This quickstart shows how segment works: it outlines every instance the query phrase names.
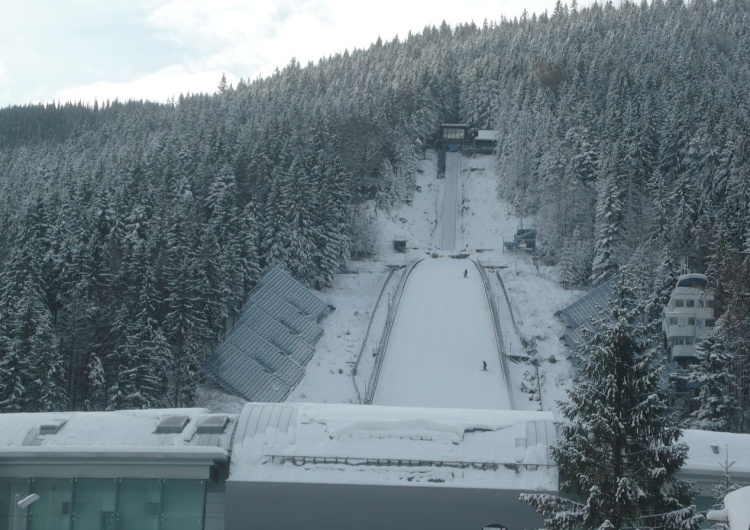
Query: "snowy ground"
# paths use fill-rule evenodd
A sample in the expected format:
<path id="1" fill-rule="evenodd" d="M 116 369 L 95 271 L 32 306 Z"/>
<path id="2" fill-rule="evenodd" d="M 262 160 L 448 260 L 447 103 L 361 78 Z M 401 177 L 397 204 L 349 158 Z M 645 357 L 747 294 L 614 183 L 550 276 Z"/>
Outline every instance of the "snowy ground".
<path id="1" fill-rule="evenodd" d="M 516 408 L 530 410 L 555 410 L 555 400 L 563 398 L 565 385 L 571 378 L 564 347 L 558 342 L 564 328 L 553 313 L 575 300 L 582 293 L 563 290 L 556 280 L 556 271 L 553 267 L 535 266 L 529 254 L 503 252 L 503 239 L 510 239 L 522 223 L 510 214 L 508 206 L 498 199 L 497 189 L 498 181 L 491 156 L 477 156 L 472 158 L 461 158 L 459 184 L 460 210 L 457 246 L 488 267 L 501 324 L 506 351 L 512 355 L 533 353 L 538 361 L 538 369 L 530 362 L 510 363 L 510 385 Z M 337 309 L 320 323 L 326 332 L 316 347 L 316 354 L 308 365 L 305 377 L 287 399 L 291 402 L 329 403 L 361 403 L 373 364 L 373 354 L 383 328 L 389 298 L 398 280 L 398 272 L 389 279 L 389 265 L 402 265 L 419 258 L 429 258 L 440 244 L 439 217 L 443 199 L 443 180 L 436 179 L 436 154 L 428 153 L 417 176 L 417 190 L 409 203 L 388 212 L 373 210 L 371 221 L 380 233 L 377 257 L 370 261 L 352 262 L 347 273 L 338 275 L 334 287 L 318 294 Z M 219 411 L 237 412 L 240 403 L 215 392 L 206 394 L 200 405 Z M 468 388 L 480 386 L 488 374 L 477 369 L 460 383 Z M 408 239 L 407 253 L 396 253 L 391 243 L 396 235 L 405 235 Z M 402 321 L 406 312 L 399 312 L 399 326 L 413 329 L 417 321 Z M 509 304 L 494 272 L 498 272 L 507 291 Z M 414 310 L 409 318 L 419 319 L 422 311 Z M 420 373 L 407 376 L 415 383 L 420 377 Z M 531 220 L 525 219 L 522 226 L 533 226 Z M 422 337 L 426 344 L 436 337 Z M 515 327 L 510 316 L 511 310 L 515 319 Z M 453 406 L 467 406 L 463 402 Z"/>

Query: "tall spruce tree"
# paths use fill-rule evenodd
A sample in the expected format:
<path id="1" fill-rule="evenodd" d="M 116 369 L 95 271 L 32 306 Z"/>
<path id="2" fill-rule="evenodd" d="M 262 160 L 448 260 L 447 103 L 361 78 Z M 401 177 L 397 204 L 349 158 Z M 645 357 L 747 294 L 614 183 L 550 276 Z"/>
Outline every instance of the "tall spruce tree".
<path id="1" fill-rule="evenodd" d="M 682 433 L 672 422 L 667 412 L 667 399 L 661 380 L 662 366 L 658 349 L 653 347 L 653 330 L 641 320 L 642 309 L 635 305 L 632 290 L 621 281 L 606 313 L 596 321 L 586 343 L 576 355 L 580 368 L 580 381 L 576 387 L 568 391 L 568 401 L 558 403 L 564 418 L 559 446 L 552 450 L 561 474 L 561 490 L 570 497 L 541 494 L 526 494 L 521 496 L 542 515 L 548 530 L 647 528 L 696 530 L 702 519 L 691 504 L 690 486 L 675 476 L 685 461 L 688 446 L 678 441 Z"/>
<path id="2" fill-rule="evenodd" d="M 738 404 L 736 398 L 738 390 L 738 378 L 734 371 L 732 353 L 727 350 L 724 339 L 725 332 L 722 325 L 723 319 L 719 319 L 716 326 L 712 328 L 696 347 L 697 362 L 692 368 L 690 375 L 691 381 L 697 384 L 700 389 L 697 399 L 698 407 L 692 414 L 697 428 L 705 430 L 726 431 L 737 427 L 736 423 Z"/>

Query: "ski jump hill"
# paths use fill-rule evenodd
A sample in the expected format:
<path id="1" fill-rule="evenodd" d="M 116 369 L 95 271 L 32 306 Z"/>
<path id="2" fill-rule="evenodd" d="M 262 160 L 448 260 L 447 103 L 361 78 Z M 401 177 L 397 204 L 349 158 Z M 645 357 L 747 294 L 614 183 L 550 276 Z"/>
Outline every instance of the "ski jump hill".
<path id="1" fill-rule="evenodd" d="M 453 259 L 467 256 L 454 251 L 461 247 L 458 228 L 459 208 L 458 180 L 461 162 L 461 153 L 447 153 L 441 225 L 441 252 L 434 253 L 411 269 L 406 269 L 408 274 L 384 351 L 384 358 L 376 370 L 373 404 L 396 406 L 451 407 L 478 409 L 512 409 L 511 395 L 503 366 L 503 355 L 497 339 L 501 334 L 490 306 L 492 298 L 488 285 L 482 281 L 479 265 L 468 259 Z"/>
<path id="2" fill-rule="evenodd" d="M 452 407 L 474 409 L 511 409 L 509 395 L 495 338 L 494 326 L 484 286 L 476 266 L 471 260 L 446 258 L 424 259 L 415 266 L 406 282 L 386 351 L 373 401 L 377 405 L 432 407 Z"/>
<path id="3" fill-rule="evenodd" d="M 419 257 L 385 280 L 399 278 L 393 297 L 389 293 L 383 334 L 367 371 L 358 361 L 351 378 L 364 377 L 356 367 L 370 373 L 364 394 L 357 390 L 360 404 L 264 403 L 247 403 L 238 419 L 226 489 L 226 526 L 275 529 L 303 527 L 366 529 L 383 528 L 538 528 L 542 521 L 528 505 L 517 500 L 520 492 L 557 492 L 557 469 L 548 452 L 556 439 L 552 413 L 514 410 L 494 298 L 484 269 L 461 250 L 458 181 L 461 165 L 461 153 L 447 153 L 442 208 L 436 224 L 440 230 L 439 249 L 420 249 Z"/>

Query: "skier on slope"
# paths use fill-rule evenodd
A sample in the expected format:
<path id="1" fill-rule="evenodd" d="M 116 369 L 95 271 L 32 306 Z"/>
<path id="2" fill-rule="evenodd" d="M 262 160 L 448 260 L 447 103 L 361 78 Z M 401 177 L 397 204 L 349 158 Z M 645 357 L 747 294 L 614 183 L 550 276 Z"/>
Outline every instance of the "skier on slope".
<path id="1" fill-rule="evenodd" d="M 463 277 L 466 278 L 468 277 L 468 271 L 466 268 L 464 271 Z"/>
<path id="2" fill-rule="evenodd" d="M 483 360 L 482 362 L 483 368 L 482 366 L 482 371 L 487 371 L 487 365 L 486 361 Z"/>

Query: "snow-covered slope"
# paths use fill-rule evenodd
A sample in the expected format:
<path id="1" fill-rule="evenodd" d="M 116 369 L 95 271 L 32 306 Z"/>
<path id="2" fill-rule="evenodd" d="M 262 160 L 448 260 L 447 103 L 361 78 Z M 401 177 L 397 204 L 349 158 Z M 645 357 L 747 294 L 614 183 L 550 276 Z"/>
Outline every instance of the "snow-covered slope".
<path id="1" fill-rule="evenodd" d="M 510 384 L 516 408 L 532 410 L 555 410 L 555 399 L 562 398 L 569 371 L 563 348 L 558 339 L 564 329 L 553 313 L 576 299 L 580 292 L 562 290 L 556 279 L 556 269 L 542 265 L 536 266 L 525 252 L 509 253 L 503 251 L 503 238 L 510 239 L 522 222 L 510 214 L 510 207 L 497 197 L 498 180 L 491 155 L 461 158 L 459 181 L 460 208 L 458 243 L 470 256 L 488 267 L 501 322 L 506 351 L 516 356 L 523 349 L 522 341 L 532 345 L 540 362 L 538 370 L 529 363 L 510 363 Z M 291 402 L 332 403 L 360 403 L 363 397 L 364 385 L 373 364 L 373 353 L 383 327 L 388 300 L 396 282 L 394 278 L 383 288 L 389 273 L 388 265 L 403 264 L 419 258 L 429 259 L 440 244 L 441 233 L 438 227 L 443 198 L 443 179 L 437 179 L 436 154 L 429 152 L 416 177 L 417 188 L 409 202 L 388 211 L 370 209 L 371 222 L 379 234 L 377 255 L 373 260 L 352 262 L 347 273 L 337 275 L 334 287 L 318 294 L 337 309 L 321 322 L 325 333 L 316 348 L 316 354 L 308 365 L 305 377 L 287 399 Z M 218 410 L 239 411 L 239 404 L 207 393 L 202 405 Z M 462 385 L 481 386 L 488 375 L 472 365 L 472 375 L 462 380 Z M 406 236 L 408 240 L 406 253 L 394 252 L 392 243 L 394 236 Z M 401 321 L 405 314 L 399 314 L 399 324 L 407 329 L 415 326 L 416 322 Z M 498 272 L 507 291 L 507 299 L 494 272 Z M 434 341 L 436 337 L 422 337 L 424 343 Z M 407 318 L 421 318 L 419 310 Z M 524 226 L 532 226 L 532 220 L 524 219 Z M 418 380 L 420 373 L 406 376 Z M 375 307 L 382 291 L 381 305 Z M 496 369 L 487 358 L 491 370 Z M 510 310 L 517 325 L 511 321 Z M 470 364 L 482 364 L 473 359 Z"/>
<path id="2" fill-rule="evenodd" d="M 373 402 L 374 404 L 399 406 L 510 409 L 509 397 L 497 350 L 492 319 L 483 284 L 473 263 L 466 259 L 434 258 L 427 257 L 413 269 L 406 284 L 391 334 Z M 483 362 L 487 363 L 487 370 L 482 370 Z"/>

